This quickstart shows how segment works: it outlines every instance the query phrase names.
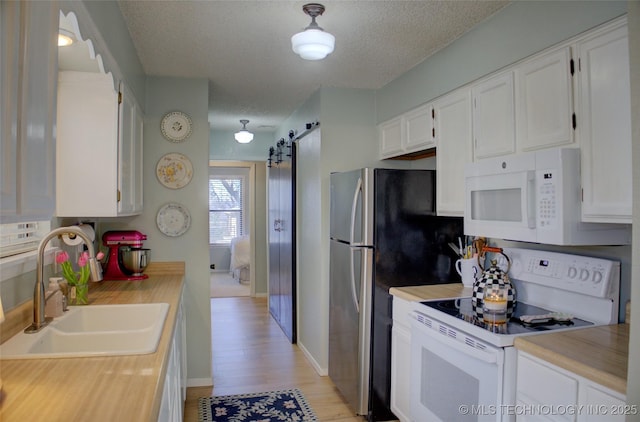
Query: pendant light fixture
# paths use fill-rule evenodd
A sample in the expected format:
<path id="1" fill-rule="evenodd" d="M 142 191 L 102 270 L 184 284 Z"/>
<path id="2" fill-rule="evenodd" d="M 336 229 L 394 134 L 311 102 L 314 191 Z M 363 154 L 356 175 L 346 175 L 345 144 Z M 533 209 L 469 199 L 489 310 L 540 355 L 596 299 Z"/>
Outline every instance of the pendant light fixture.
<path id="1" fill-rule="evenodd" d="M 326 8 L 322 4 L 314 3 L 310 3 L 303 6 L 303 11 L 312 18 L 310 25 L 302 32 L 295 34 L 291 39 L 293 51 L 306 60 L 319 60 L 323 59 L 329 54 L 334 51 L 335 41 L 335 37 L 331 34 L 323 30 L 316 22 L 316 17 L 322 15 Z"/>
<path id="2" fill-rule="evenodd" d="M 249 132 L 246 128 L 246 126 L 249 122 L 249 120 L 243 119 L 241 119 L 240 122 L 243 126 L 241 130 L 235 133 L 234 136 L 235 140 L 240 143 L 250 143 L 253 139 L 254 137 L 253 133 Z"/>

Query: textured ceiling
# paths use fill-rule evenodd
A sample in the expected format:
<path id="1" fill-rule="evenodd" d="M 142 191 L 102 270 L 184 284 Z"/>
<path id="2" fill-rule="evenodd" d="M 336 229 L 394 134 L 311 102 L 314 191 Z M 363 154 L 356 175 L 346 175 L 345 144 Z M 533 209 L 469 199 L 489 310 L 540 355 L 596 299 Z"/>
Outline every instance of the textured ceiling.
<path id="1" fill-rule="evenodd" d="M 336 50 L 323 61 L 305 61 L 291 51 L 290 38 L 309 24 L 310 18 L 302 12 L 303 1 L 236 0 L 232 1 L 118 1 L 146 75 L 209 79 L 209 122 L 213 128 L 225 130 L 240 129 L 239 119 L 250 119 L 248 129 L 255 131 L 273 131 L 320 86 L 374 89 L 380 88 L 457 38 L 472 27 L 506 5 L 507 1 L 424 0 L 420 1 L 323 1 L 327 11 L 317 19 L 318 24 L 336 37 Z"/>

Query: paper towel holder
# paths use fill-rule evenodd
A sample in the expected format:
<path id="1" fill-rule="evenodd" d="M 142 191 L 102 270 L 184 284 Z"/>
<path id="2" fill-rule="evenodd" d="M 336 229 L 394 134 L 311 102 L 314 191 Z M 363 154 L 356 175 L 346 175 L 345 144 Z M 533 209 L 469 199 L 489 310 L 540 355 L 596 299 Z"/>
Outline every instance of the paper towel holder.
<path id="1" fill-rule="evenodd" d="M 82 221 L 72 225 L 83 230 L 92 243 L 94 243 L 96 238 L 95 231 L 95 222 L 82 222 Z M 61 240 L 64 244 L 72 247 L 76 247 L 84 245 L 84 241 L 77 235 L 72 233 L 68 233 L 61 236 Z"/>

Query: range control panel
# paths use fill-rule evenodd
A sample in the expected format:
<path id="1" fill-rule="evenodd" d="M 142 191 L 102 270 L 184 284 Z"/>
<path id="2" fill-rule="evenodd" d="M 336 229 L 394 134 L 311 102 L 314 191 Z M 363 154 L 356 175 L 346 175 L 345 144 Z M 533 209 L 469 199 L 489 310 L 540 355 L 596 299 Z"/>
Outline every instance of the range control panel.
<path id="1" fill-rule="evenodd" d="M 620 262 L 592 257 L 527 249 L 505 248 L 504 252 L 511 261 L 511 268 L 508 275 L 514 279 L 592 296 L 604 298 L 608 297 L 612 282 L 619 281 L 620 273 Z M 507 265 L 506 258 L 498 254 L 497 259 L 500 267 L 506 269 Z"/>

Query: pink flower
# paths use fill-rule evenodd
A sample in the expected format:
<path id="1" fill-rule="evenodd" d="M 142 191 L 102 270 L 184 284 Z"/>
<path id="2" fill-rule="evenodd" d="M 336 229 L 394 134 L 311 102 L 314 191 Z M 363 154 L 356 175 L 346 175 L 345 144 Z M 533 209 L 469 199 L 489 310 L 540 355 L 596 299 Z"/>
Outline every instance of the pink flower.
<path id="1" fill-rule="evenodd" d="M 104 258 L 105 254 L 101 251 L 99 251 L 96 256 L 97 261 L 98 260 L 102 260 Z"/>
<path id="2" fill-rule="evenodd" d="M 89 259 L 89 255 L 87 251 L 85 251 L 79 256 L 78 260 L 78 264 L 80 267 L 84 267 L 87 263 Z"/>
<path id="3" fill-rule="evenodd" d="M 66 251 L 62 251 L 56 255 L 55 260 L 57 264 L 61 264 L 64 262 L 69 260 L 69 256 L 67 252 Z"/>

